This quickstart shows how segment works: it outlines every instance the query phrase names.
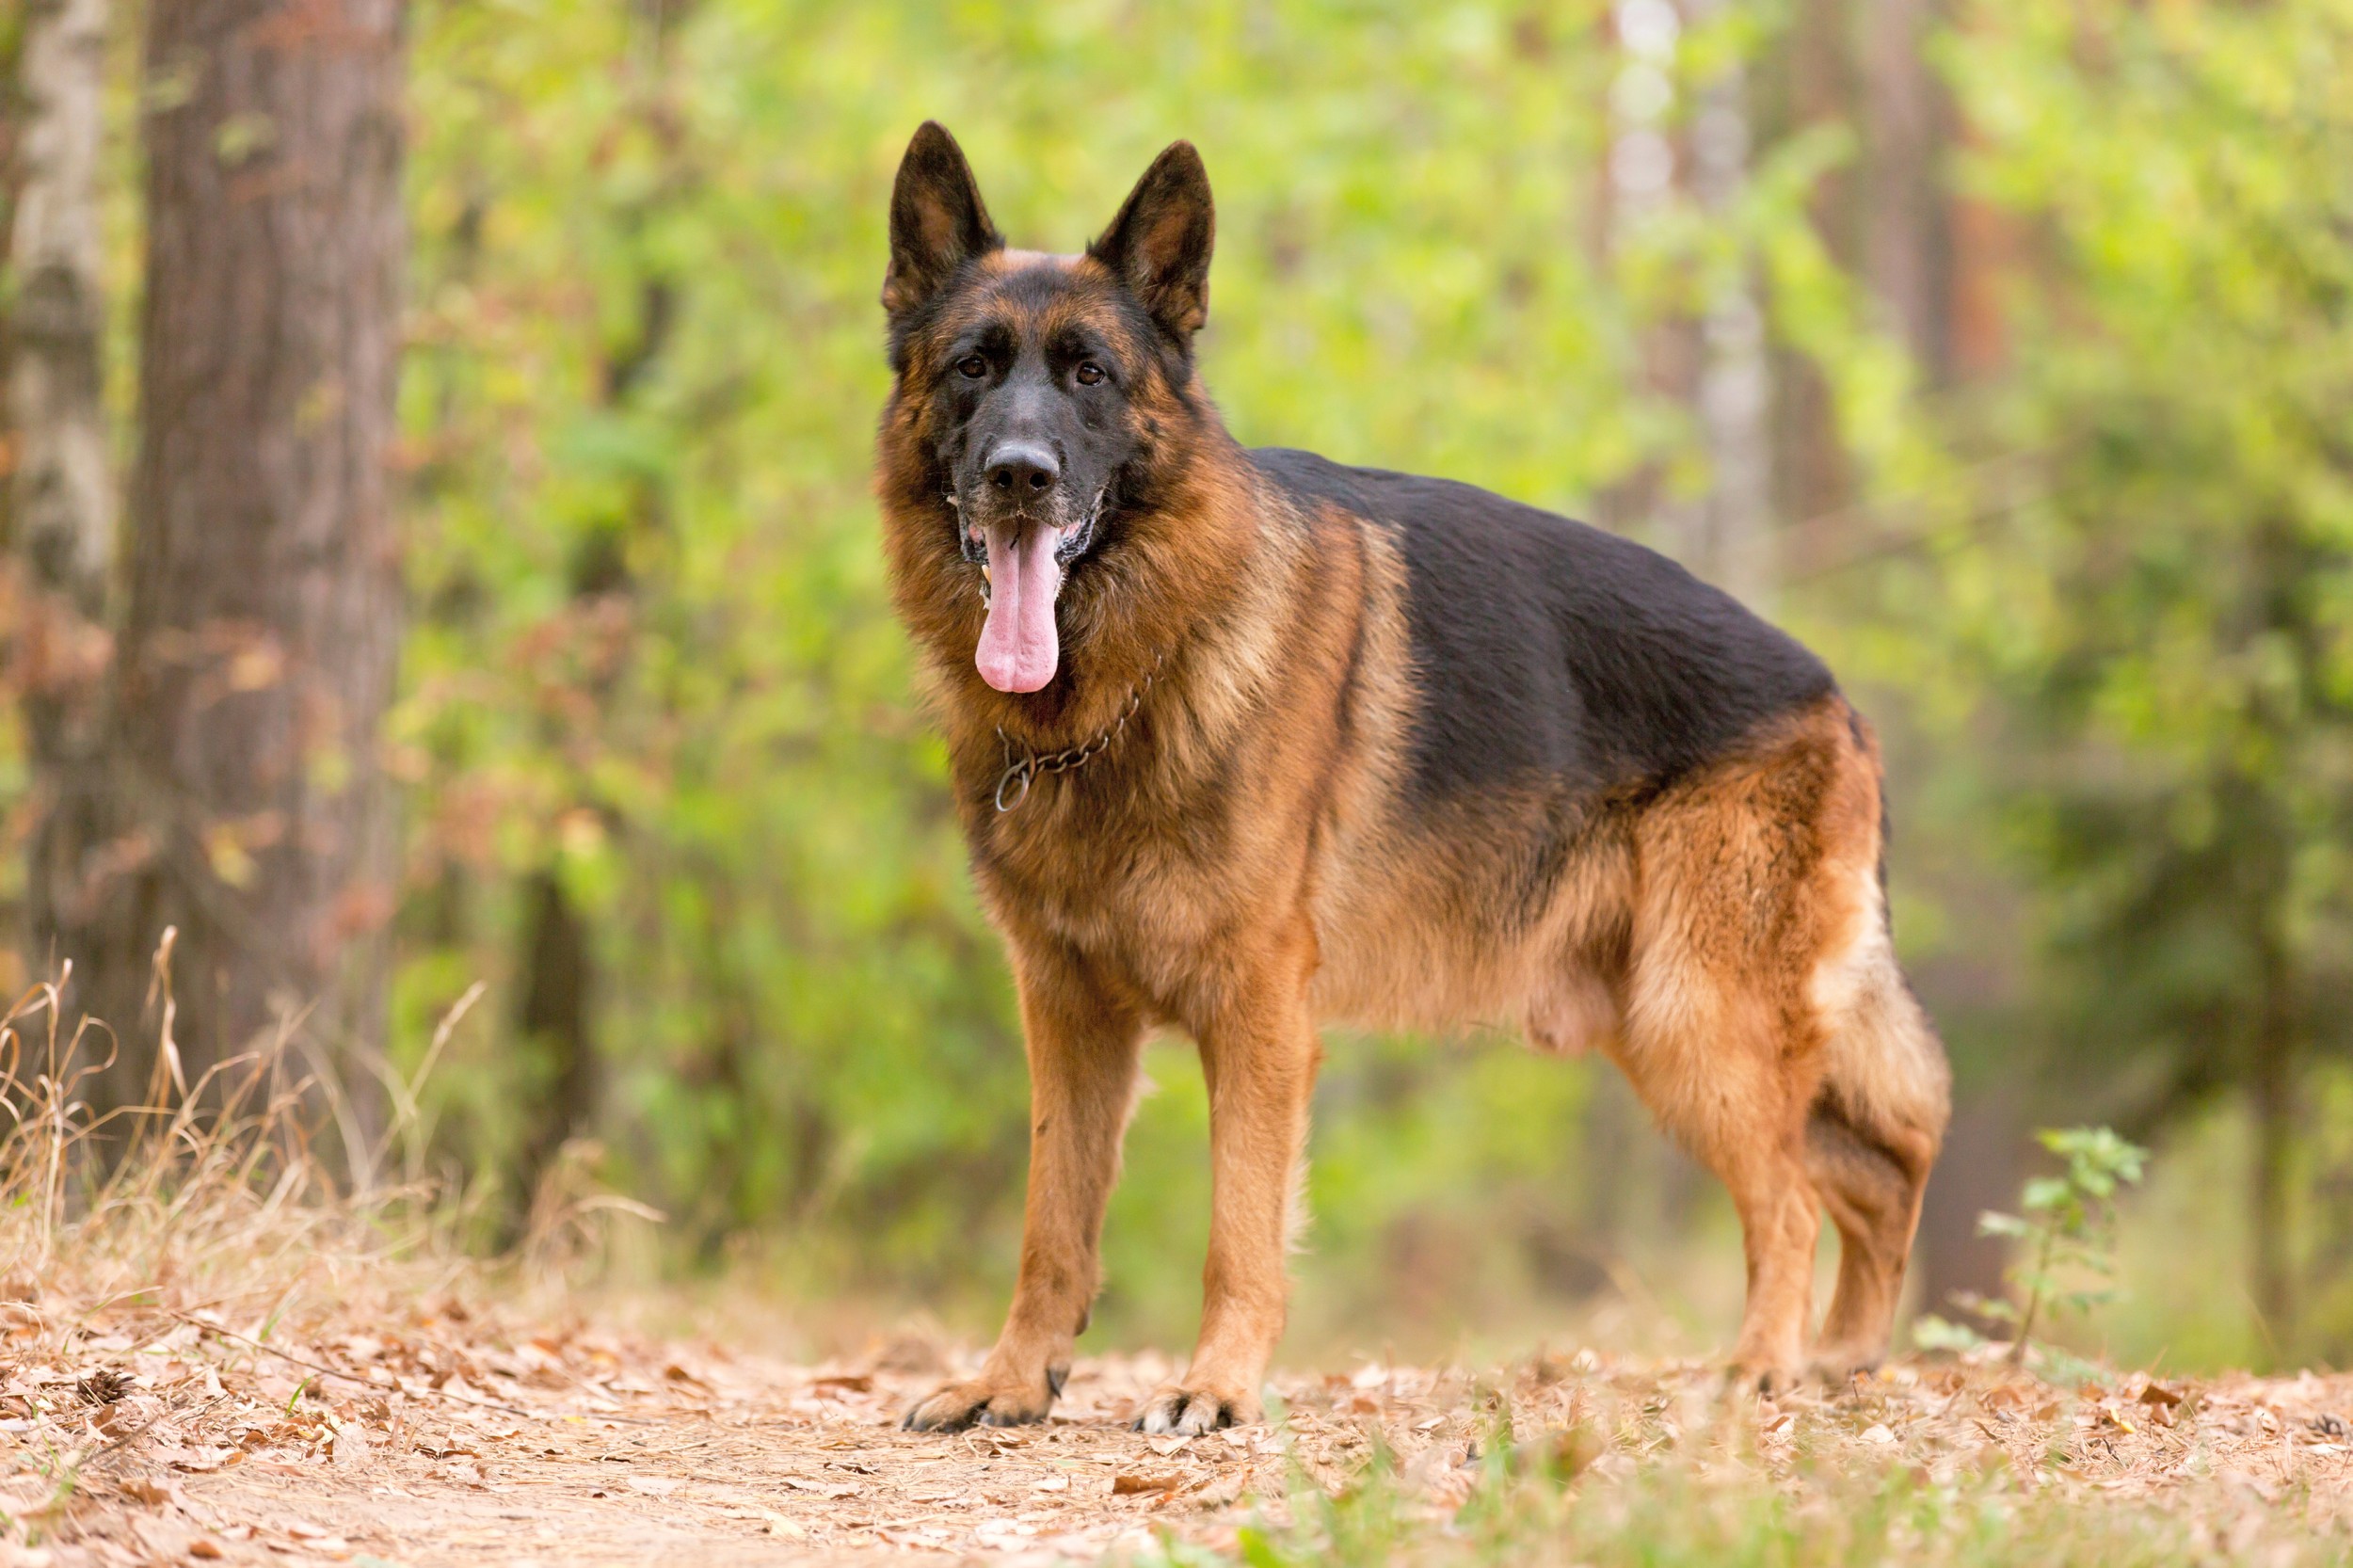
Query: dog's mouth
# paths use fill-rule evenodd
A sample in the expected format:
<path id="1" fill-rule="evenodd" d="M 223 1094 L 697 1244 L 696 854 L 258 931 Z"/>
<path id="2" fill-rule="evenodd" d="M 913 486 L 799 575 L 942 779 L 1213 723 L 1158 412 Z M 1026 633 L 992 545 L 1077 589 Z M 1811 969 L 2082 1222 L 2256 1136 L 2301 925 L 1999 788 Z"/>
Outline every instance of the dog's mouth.
<path id="1" fill-rule="evenodd" d="M 1020 513 L 964 526 L 960 531 L 965 552 L 983 566 L 987 616 L 976 648 L 975 664 L 984 680 L 996 690 L 1013 694 L 1036 693 L 1051 681 L 1060 664 L 1056 603 L 1069 566 L 1090 547 L 1104 498 L 1099 494 L 1082 518 L 1063 525 Z"/>

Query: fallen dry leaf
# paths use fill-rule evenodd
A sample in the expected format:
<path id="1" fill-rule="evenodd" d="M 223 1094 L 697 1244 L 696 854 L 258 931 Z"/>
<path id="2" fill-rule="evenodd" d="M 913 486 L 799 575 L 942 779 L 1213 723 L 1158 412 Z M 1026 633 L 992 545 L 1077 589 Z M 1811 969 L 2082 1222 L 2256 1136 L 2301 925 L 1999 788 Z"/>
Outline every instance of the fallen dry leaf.
<path id="1" fill-rule="evenodd" d="M 834 1483 L 810 1481 L 798 1478 L 787 1477 L 782 1479 L 787 1486 L 831 1499 L 838 1499 L 859 1495 L 861 1488 L 855 1483 Z"/>
<path id="2" fill-rule="evenodd" d="M 183 1447 L 160 1451 L 157 1456 L 174 1469 L 191 1473 L 205 1473 L 220 1470 L 236 1450 L 215 1447 L 196 1448 Z"/>
<path id="3" fill-rule="evenodd" d="M 136 1501 L 151 1507 L 158 1507 L 174 1500 L 175 1486 L 141 1478 L 131 1478 L 120 1482 L 121 1493 Z"/>

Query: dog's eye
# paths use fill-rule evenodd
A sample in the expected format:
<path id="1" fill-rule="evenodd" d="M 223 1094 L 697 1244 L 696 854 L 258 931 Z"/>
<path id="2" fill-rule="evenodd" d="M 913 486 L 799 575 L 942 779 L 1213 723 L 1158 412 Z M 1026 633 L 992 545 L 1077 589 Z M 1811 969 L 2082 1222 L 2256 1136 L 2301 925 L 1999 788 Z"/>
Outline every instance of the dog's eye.
<path id="1" fill-rule="evenodd" d="M 986 358 L 979 354 L 971 354 L 957 362 L 956 368 L 961 375 L 968 378 L 978 379 L 987 375 L 990 367 Z"/>
<path id="2" fill-rule="evenodd" d="M 1100 365 L 1091 360 L 1080 362 L 1075 373 L 1076 381 L 1083 385 L 1095 385 L 1104 380 L 1106 373 Z"/>

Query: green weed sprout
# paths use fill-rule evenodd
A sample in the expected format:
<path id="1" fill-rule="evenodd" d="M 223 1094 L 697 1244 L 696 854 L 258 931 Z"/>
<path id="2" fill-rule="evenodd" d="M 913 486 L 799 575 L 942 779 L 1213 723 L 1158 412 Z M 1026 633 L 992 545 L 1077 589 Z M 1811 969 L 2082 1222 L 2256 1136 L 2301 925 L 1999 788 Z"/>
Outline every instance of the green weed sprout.
<path id="1" fill-rule="evenodd" d="M 1979 1217 L 1978 1234 L 2007 1239 L 2018 1244 L 2018 1254 L 2004 1273 L 2012 1289 L 2011 1299 L 1993 1299 L 1972 1292 L 1955 1293 L 1955 1304 L 1983 1319 L 2013 1325 L 2008 1356 L 2012 1365 L 2023 1365 L 2036 1327 L 2057 1309 L 2084 1314 L 2117 1296 L 2114 1278 L 2118 1192 L 2122 1186 L 2140 1181 L 2150 1154 L 2106 1128 L 2041 1130 L 2038 1141 L 2065 1162 L 2062 1174 L 2030 1178 L 2022 1191 L 2019 1215 L 1988 1210 Z M 1967 1326 L 1927 1315 L 1914 1325 L 1914 1340 L 1928 1349 L 1969 1349 L 1985 1341 Z"/>

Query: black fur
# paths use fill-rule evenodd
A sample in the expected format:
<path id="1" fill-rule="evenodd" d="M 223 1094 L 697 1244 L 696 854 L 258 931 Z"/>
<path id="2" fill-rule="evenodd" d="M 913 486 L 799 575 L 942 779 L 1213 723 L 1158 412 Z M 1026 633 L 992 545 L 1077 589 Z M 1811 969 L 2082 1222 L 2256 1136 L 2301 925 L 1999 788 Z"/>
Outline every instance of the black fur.
<path id="1" fill-rule="evenodd" d="M 904 370 L 904 344 L 952 280 L 972 261 L 1004 245 L 989 216 L 968 161 L 952 137 L 936 121 L 927 121 L 916 132 L 895 179 L 889 216 L 890 257 L 881 298 L 888 316 L 890 362 L 895 371 Z"/>
<path id="2" fill-rule="evenodd" d="M 1124 282 L 1179 355 L 1189 355 L 1193 336 L 1207 317 L 1209 269 L 1214 243 L 1214 207 L 1207 171 L 1192 143 L 1178 140 L 1164 150 L 1138 183 L 1103 235 L 1089 247 L 1089 253 Z"/>
<path id="3" fill-rule="evenodd" d="M 1276 448 L 1250 454 L 1259 471 L 1298 499 L 1326 501 L 1393 529 L 1407 567 L 1409 629 L 1420 701 L 1411 752 L 1415 793 L 1425 803 L 1484 788 L 1564 781 L 1579 792 L 1655 791 L 1731 750 L 1768 721 L 1807 706 L 1836 689 L 1828 669 L 1801 645 L 1664 556 L 1617 536 L 1455 482 L 1343 466 L 1308 453 Z"/>

